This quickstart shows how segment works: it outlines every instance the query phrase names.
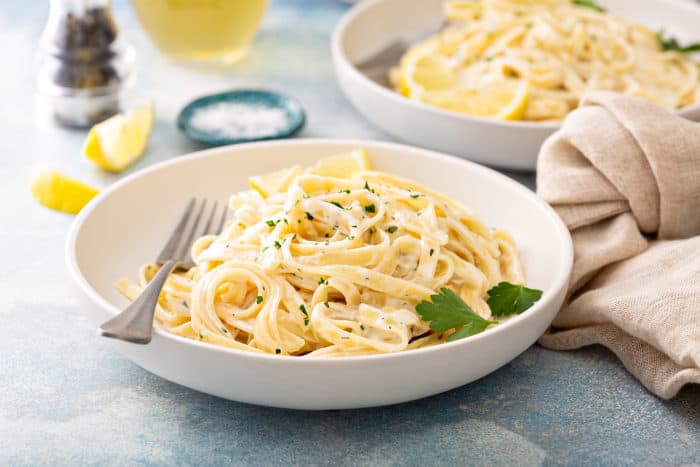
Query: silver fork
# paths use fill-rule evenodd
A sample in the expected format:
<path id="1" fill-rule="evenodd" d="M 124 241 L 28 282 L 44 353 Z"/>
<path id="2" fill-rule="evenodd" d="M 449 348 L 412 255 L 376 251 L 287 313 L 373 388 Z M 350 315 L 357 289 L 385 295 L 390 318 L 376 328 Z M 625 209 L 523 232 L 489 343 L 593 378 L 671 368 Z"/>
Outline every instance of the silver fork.
<path id="1" fill-rule="evenodd" d="M 390 68 L 398 65 L 401 58 L 408 49 L 413 45 L 441 31 L 448 25 L 448 21 L 443 21 L 436 30 L 428 31 L 424 31 L 411 38 L 398 39 L 393 41 L 375 53 L 365 59 L 355 63 L 354 66 L 367 77 L 372 80 L 383 86 L 389 86 L 387 75 Z"/>
<path id="2" fill-rule="evenodd" d="M 193 198 L 189 202 L 185 211 L 155 262 L 162 266 L 153 278 L 138 297 L 120 313 L 102 324 L 99 329 L 102 336 L 119 339 L 133 343 L 146 344 L 150 342 L 152 338 L 153 322 L 155 310 L 161 291 L 167 278 L 171 272 L 180 269 L 187 270 L 195 265 L 189 253 L 193 242 L 202 235 L 210 233 L 219 233 L 222 229 L 226 219 L 226 208 L 222 213 L 216 229 L 212 229 L 218 203 L 215 201 L 206 222 L 202 229 L 199 225 L 206 208 L 207 201 L 203 200 L 197 209 L 197 201 Z M 188 230 L 189 220 L 194 212 L 195 216 Z"/>

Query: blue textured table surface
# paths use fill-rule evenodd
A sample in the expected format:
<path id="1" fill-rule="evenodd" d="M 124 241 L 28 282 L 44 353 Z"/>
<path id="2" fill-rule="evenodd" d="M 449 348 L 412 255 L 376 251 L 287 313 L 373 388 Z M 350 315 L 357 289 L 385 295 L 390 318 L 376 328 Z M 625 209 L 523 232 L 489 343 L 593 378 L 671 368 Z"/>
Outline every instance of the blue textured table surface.
<path id="1" fill-rule="evenodd" d="M 662 402 L 643 389 L 608 351 L 596 347 L 572 353 L 556 353 L 534 346 L 502 369 L 470 385 L 427 399 L 386 408 L 312 413 L 256 407 L 223 400 L 186 389 L 149 374 L 112 351 L 96 335 L 95 329 L 75 305 L 63 259 L 63 243 L 71 218 L 36 206 L 28 194 L 28 181 L 34 164 L 47 164 L 103 187 L 117 178 L 100 172 L 79 157 L 84 132 L 63 130 L 44 123 L 33 114 L 33 58 L 38 37 L 45 22 L 48 2 L 0 0 L 0 40 L 3 66 L 0 75 L 0 120 L 3 144 L 0 156 L 0 249 L 0 465 L 161 464 L 307 464 L 311 465 L 524 464 L 688 464 L 700 462 L 700 387 L 686 387 L 674 401 Z M 147 41 L 126 1 L 116 1 L 117 20 L 137 51 L 138 77 L 132 89 L 132 98 L 154 98 L 158 109 L 158 120 L 148 153 L 131 171 L 200 147 L 178 134 L 173 122 L 177 112 L 191 97 L 244 85 L 272 87 L 296 96 L 307 108 L 310 122 L 301 136 L 390 138 L 370 126 L 343 98 L 332 76 L 328 43 L 332 27 L 347 7 L 336 0 L 273 1 L 249 58 L 227 71 L 195 70 L 168 63 Z M 532 187 L 533 175 L 513 175 Z"/>

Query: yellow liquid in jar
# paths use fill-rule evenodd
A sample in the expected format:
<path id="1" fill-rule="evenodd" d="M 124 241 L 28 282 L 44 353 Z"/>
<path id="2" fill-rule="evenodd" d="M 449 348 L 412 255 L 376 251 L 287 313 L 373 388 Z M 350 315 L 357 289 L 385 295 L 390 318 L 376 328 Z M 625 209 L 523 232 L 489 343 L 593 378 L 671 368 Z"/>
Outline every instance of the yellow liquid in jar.
<path id="1" fill-rule="evenodd" d="M 226 63 L 232 63 L 244 56 L 261 20 L 267 5 L 267 0 L 132 0 L 133 6 L 142 25 L 157 47 L 165 53 L 175 59 L 214 61 Z"/>

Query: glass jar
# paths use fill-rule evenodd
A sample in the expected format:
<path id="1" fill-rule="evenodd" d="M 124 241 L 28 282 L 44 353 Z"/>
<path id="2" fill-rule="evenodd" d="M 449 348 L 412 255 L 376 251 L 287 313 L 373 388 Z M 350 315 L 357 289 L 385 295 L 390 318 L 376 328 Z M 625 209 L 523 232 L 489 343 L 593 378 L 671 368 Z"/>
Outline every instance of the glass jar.
<path id="1" fill-rule="evenodd" d="M 268 0 L 132 0 L 132 4 L 142 26 L 157 47 L 168 56 L 179 61 L 228 65 L 233 64 L 245 56 L 263 17 Z"/>
<path id="2" fill-rule="evenodd" d="M 120 94 L 132 74 L 133 60 L 133 50 L 121 37 L 112 15 L 110 0 L 51 0 L 49 18 L 40 41 L 39 67 L 37 84 L 39 92 L 47 98 L 50 110 L 58 123 L 70 126 L 86 127 L 105 119 L 119 111 Z"/>

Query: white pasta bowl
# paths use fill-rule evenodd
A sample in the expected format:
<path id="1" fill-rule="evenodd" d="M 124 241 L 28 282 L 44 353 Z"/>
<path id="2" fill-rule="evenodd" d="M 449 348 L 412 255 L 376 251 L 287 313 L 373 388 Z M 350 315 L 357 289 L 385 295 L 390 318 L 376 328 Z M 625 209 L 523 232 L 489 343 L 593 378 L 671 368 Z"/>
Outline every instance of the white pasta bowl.
<path id="1" fill-rule="evenodd" d="M 450 153 L 486 164 L 515 169 L 534 169 L 540 147 L 546 138 L 559 128 L 560 124 L 494 120 L 467 115 L 441 109 L 410 100 L 368 78 L 353 65 L 366 60 L 396 41 L 414 42 L 419 38 L 437 30 L 442 21 L 442 8 L 445 0 L 370 0 L 359 4 L 350 10 L 336 27 L 332 39 L 331 50 L 337 80 L 343 92 L 358 111 L 371 122 L 398 139 L 423 147 Z M 685 43 L 700 41 L 700 8 L 692 2 L 681 0 L 599 0 L 600 4 L 604 6 L 613 14 L 639 22 L 657 30 L 662 29 Z M 693 120 L 700 120 L 700 103 L 681 109 L 678 114 Z"/>
<path id="2" fill-rule="evenodd" d="M 422 149 L 387 142 L 303 139 L 222 147 L 194 153 L 152 166 L 127 177 L 108 188 L 87 205 L 73 223 L 66 242 L 66 261 L 85 311 L 93 317 L 96 325 L 119 312 L 127 303 L 114 288 L 115 281 L 123 277 L 136 277 L 140 264 L 154 259 L 188 200 L 193 196 L 225 201 L 230 194 L 247 188 L 247 177 L 298 164 L 308 166 L 323 157 L 362 147 L 366 148 L 376 169 L 419 181 L 471 207 L 485 224 L 510 231 L 518 244 L 529 286 L 543 290 L 542 299 L 526 312 L 480 334 L 454 342 L 404 352 L 370 356 L 304 358 L 251 353 L 198 342 L 156 329 L 151 344 L 141 345 L 106 339 L 103 344 L 112 346 L 141 367 L 168 380 L 216 396 L 254 404 L 301 409 L 335 409 L 365 407 L 397 403 L 428 396 L 469 383 L 503 366 L 533 344 L 550 323 L 563 301 L 572 264 L 572 248 L 569 233 L 555 212 L 531 191 L 505 176 L 471 162 Z"/>

